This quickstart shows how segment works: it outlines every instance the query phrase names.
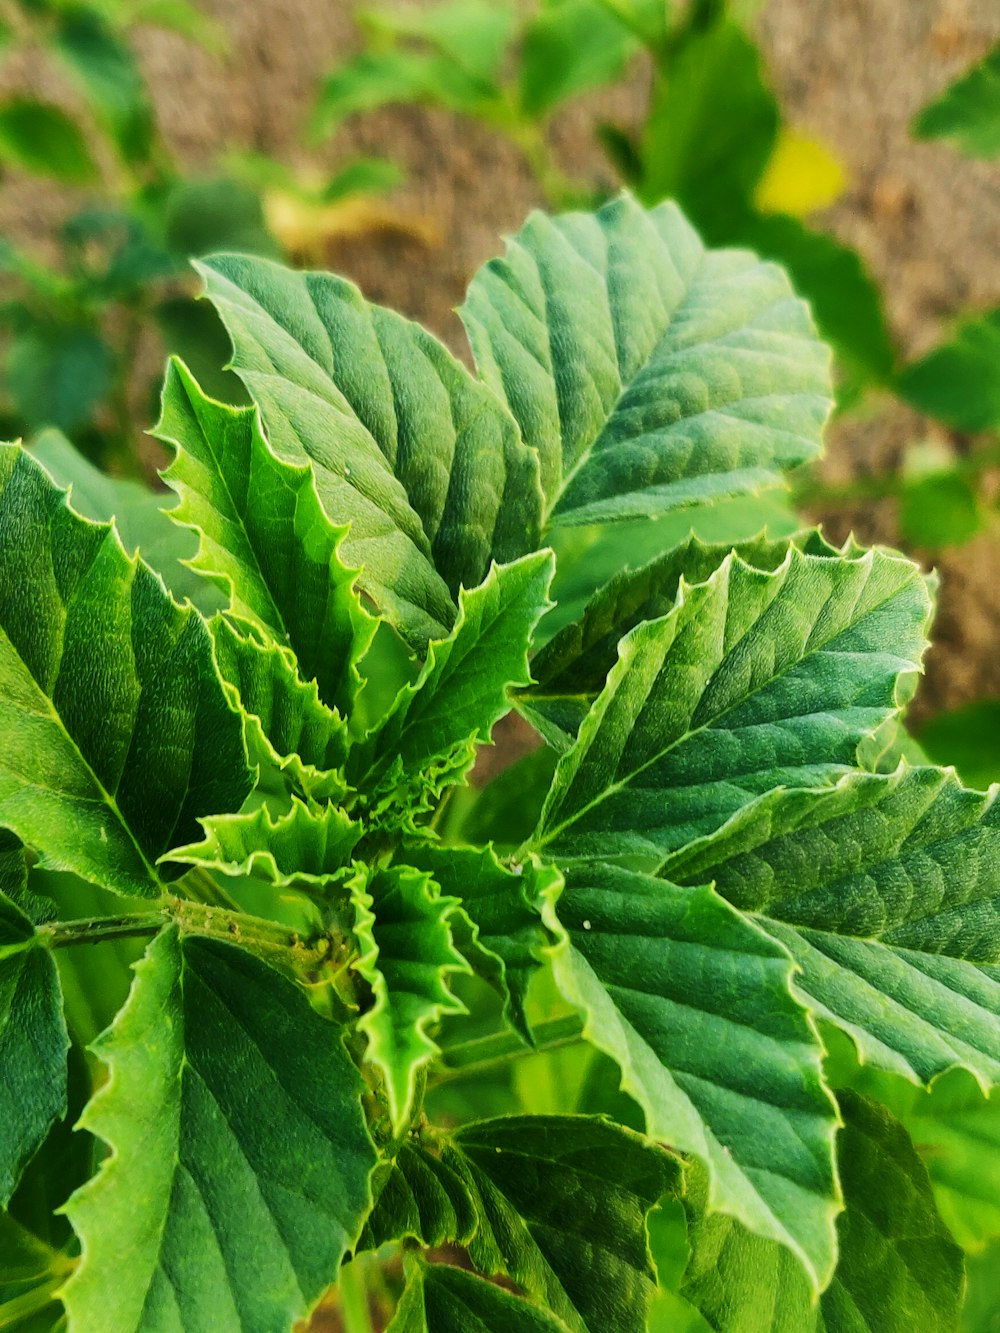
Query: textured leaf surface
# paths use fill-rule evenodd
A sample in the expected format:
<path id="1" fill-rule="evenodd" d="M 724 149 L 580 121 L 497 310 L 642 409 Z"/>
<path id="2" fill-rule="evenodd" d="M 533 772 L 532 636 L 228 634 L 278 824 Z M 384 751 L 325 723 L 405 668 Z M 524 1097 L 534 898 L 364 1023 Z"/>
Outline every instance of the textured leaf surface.
<path id="1" fill-rule="evenodd" d="M 343 565 L 338 551 L 349 529 L 333 527 L 320 504 L 309 465 L 296 466 L 278 457 L 264 439 L 256 409 L 227 407 L 206 397 L 184 367 L 174 360 L 168 372 L 157 436 L 176 447 L 176 455 L 163 477 L 181 497 L 170 516 L 198 531 L 201 544 L 193 566 L 229 593 L 231 614 L 261 627 L 279 643 L 293 648 L 304 680 L 316 679 L 320 695 L 328 705 L 349 708 L 360 682 L 357 663 L 371 642 L 376 622 L 364 610 L 353 586 L 359 572 Z"/>
<path id="2" fill-rule="evenodd" d="M 893 775 L 852 774 L 828 791 L 774 792 L 741 812 L 723 831 L 669 857 L 662 873 L 689 884 L 712 880 L 721 894 L 745 912 L 757 913 L 764 927 L 787 947 L 802 969 L 795 982 L 822 1015 L 850 1033 L 866 1062 L 921 1082 L 955 1065 L 967 1067 L 986 1085 L 1000 1077 L 1000 968 L 994 966 L 1000 957 L 1000 828 L 995 796 L 965 790 L 948 770 L 902 767 Z"/>
<path id="3" fill-rule="evenodd" d="M 830 396 L 828 352 L 816 339 L 806 307 L 793 296 L 784 273 L 741 251 L 707 251 L 674 205 L 665 204 L 648 213 L 625 196 L 592 215 L 571 214 L 553 220 L 536 213 L 509 244 L 505 259 L 492 261 L 474 278 L 462 313 L 482 376 L 508 402 L 527 442 L 538 450 L 547 502 L 557 521 L 579 523 L 656 514 L 699 501 L 756 491 L 779 484 L 781 471 L 817 454 Z"/>
<path id="4" fill-rule="evenodd" d="M 329 275 L 295 273 L 263 261 L 223 255 L 200 267 L 208 292 L 234 341 L 234 365 L 261 411 L 270 442 L 283 457 L 313 460 L 319 497 L 332 522 L 352 524 L 342 553 L 363 569 L 362 584 L 382 611 L 418 649 L 451 627 L 458 588 L 478 585 L 492 559 L 508 561 L 537 546 L 540 499 L 535 458 L 520 440 L 515 424 L 487 388 L 479 383 L 427 332 L 393 313 L 367 304 L 351 284 Z"/>
<path id="5" fill-rule="evenodd" d="M 939 97 L 924 107 L 914 121 L 912 131 L 918 139 L 946 139 L 970 157 L 993 158 L 1000 154 L 1000 44 Z"/>
<path id="6" fill-rule="evenodd" d="M 300 675 L 294 653 L 279 644 L 262 644 L 252 635 L 243 636 L 223 616 L 216 616 L 209 624 L 215 647 L 216 662 L 234 708 L 242 712 L 251 744 L 261 748 L 265 756 L 287 773 L 303 792 L 317 799 L 336 799 L 346 794 L 347 786 L 342 771 L 349 747 L 347 720 L 322 702 L 315 679 L 307 684 Z"/>
<path id="7" fill-rule="evenodd" d="M 69 1041 L 63 1016 L 60 987 L 54 959 L 38 940 L 31 922 L 11 900 L 0 891 L 0 1067 L 4 1072 L 0 1087 L 0 1207 L 6 1206 L 25 1166 L 46 1135 L 50 1126 L 66 1110 L 67 1086 L 66 1061 Z"/>
<path id="8" fill-rule="evenodd" d="M 908 696 L 925 647 L 930 604 L 926 583 L 912 563 L 881 551 L 851 559 L 807 555 L 792 546 L 783 565 L 772 572 L 756 570 L 734 554 L 705 582 L 679 591 L 675 608 L 664 617 L 638 625 L 619 645 L 619 659 L 569 751 L 561 758 L 533 845 L 555 856 L 634 857 L 651 869 L 667 851 L 717 827 L 742 806 L 778 784 L 808 785 L 826 782 L 853 765 L 860 738 L 881 725 Z"/>
<path id="9" fill-rule="evenodd" d="M 475 1265 L 484 1273 L 506 1272 L 526 1294 L 541 1301 L 572 1329 L 596 1332 L 613 1328 L 624 1333 L 642 1333 L 655 1280 L 646 1231 L 646 1215 L 663 1194 L 680 1191 L 680 1161 L 628 1130 L 600 1118 L 555 1116 L 519 1116 L 474 1123 L 455 1131 L 443 1159 L 467 1176 L 477 1197 L 481 1224 L 468 1249 Z"/>
<path id="10" fill-rule="evenodd" d="M 435 1247 L 447 1243 L 465 1243 L 474 1234 L 478 1220 L 468 1186 L 463 1176 L 425 1148 L 408 1140 L 402 1146 L 383 1184 L 359 1245 L 359 1249 L 376 1249 L 389 1241 L 413 1238 L 426 1247 Z"/>
<path id="11" fill-rule="evenodd" d="M 1000 379 L 995 372 L 1000 352 L 1000 308 L 961 322 L 949 339 L 906 368 L 899 377 L 898 390 L 901 396 L 916 409 L 962 431 L 975 432 L 993 429 L 1000 425 Z"/>
<path id="12" fill-rule="evenodd" d="M 345 1252 L 353 1245 L 370 1202 L 369 1176 L 376 1159 L 360 1107 L 361 1083 L 335 1028 L 313 1011 L 301 989 L 248 954 L 221 942 L 180 938 L 172 927 L 157 936 L 139 965 L 127 1005 L 96 1048 L 110 1068 L 110 1078 L 86 1110 L 83 1124 L 115 1150 L 94 1180 L 73 1196 L 67 1210 L 84 1246 L 84 1260 L 63 1292 L 72 1322 L 80 1328 L 125 1330 L 182 1329 L 195 1333 L 274 1333 L 305 1313 L 336 1276 Z"/>
<path id="13" fill-rule="evenodd" d="M 547 1311 L 475 1275 L 447 1265 L 426 1265 L 417 1260 L 410 1269 L 407 1284 L 387 1333 L 567 1333 L 567 1325 Z"/>
<path id="14" fill-rule="evenodd" d="M 446 894 L 454 895 L 461 902 L 456 917 L 469 921 L 472 939 L 461 944 L 475 968 L 504 998 L 506 1011 L 520 1032 L 529 1034 L 523 1006 L 529 982 L 551 940 L 562 936 L 552 908 L 562 887 L 562 874 L 553 866 L 531 859 L 510 868 L 500 863 L 493 848 L 442 847 L 434 844 L 410 845 L 405 850 L 406 861 L 428 871 Z"/>
<path id="15" fill-rule="evenodd" d="M 454 753 L 456 757 L 436 773 L 438 783 L 457 780 L 471 764 L 474 742 L 487 740 L 491 727 L 510 707 L 508 691 L 531 681 L 527 653 L 532 631 L 549 603 L 547 594 L 555 564 L 551 552 L 542 551 L 505 566 L 493 566 L 481 586 L 460 593 L 458 618 L 449 637 L 431 643 L 424 666 L 416 682 L 403 688 L 382 725 L 351 753 L 348 774 L 354 784 L 376 790 L 381 781 L 403 785 Z"/>
<path id="16" fill-rule="evenodd" d="M 926 1171 L 904 1129 L 882 1107 L 848 1091 L 839 1095 L 846 1125 L 838 1137 L 838 1160 L 845 1193 L 845 1210 L 838 1219 L 839 1261 L 835 1276 L 815 1307 L 802 1272 L 778 1246 L 748 1234 L 736 1221 L 706 1212 L 705 1183 L 699 1172 L 691 1174 L 687 1198 L 692 1256 L 682 1291 L 718 1333 L 907 1333 L 915 1329 L 943 1333 L 956 1327 L 963 1282 L 962 1256 L 937 1213 Z"/>
<path id="17" fill-rule="evenodd" d="M 552 955 L 556 981 L 562 994 L 584 1012 L 586 1038 L 621 1066 L 623 1088 L 642 1106 L 648 1134 L 699 1158 L 709 1168 L 711 1205 L 741 1220 L 750 1230 L 786 1245 L 808 1269 L 817 1288 L 829 1277 L 835 1257 L 834 1218 L 839 1204 L 833 1161 L 836 1110 L 822 1078 L 821 1049 L 813 1026 L 791 991 L 792 965 L 784 949 L 707 888 L 681 888 L 666 881 L 600 863 L 578 863 L 569 870 L 557 911 L 573 947 Z"/>
<path id="18" fill-rule="evenodd" d="M 1 446 L 0 463 L 0 819 L 53 868 L 73 870 L 86 879 L 125 894 L 148 896 L 161 891 L 153 862 L 172 845 L 196 834 L 198 816 L 239 807 L 251 784 L 238 718 L 230 709 L 212 661 L 211 643 L 203 621 L 191 609 L 179 609 L 147 566 L 125 556 L 114 529 L 78 518 L 38 465 L 15 446 Z"/>
<path id="19" fill-rule="evenodd" d="M 439 1048 L 428 1032 L 444 1015 L 465 1012 L 465 1006 L 450 992 L 449 977 L 470 969 L 454 945 L 448 919 L 458 900 L 441 896 L 430 876 L 404 865 L 368 872 L 363 870 L 350 887 L 360 953 L 354 968 L 371 985 L 374 1001 L 358 1021 L 358 1027 L 368 1038 L 367 1060 L 378 1066 L 384 1075 L 390 1115 L 396 1133 L 405 1127 L 413 1113 L 417 1074 L 437 1053 Z"/>
<path id="20" fill-rule="evenodd" d="M 351 855 L 364 830 L 341 809 L 331 804 L 311 805 L 294 798 L 288 811 L 275 817 L 265 805 L 248 812 L 203 820 L 205 839 L 171 853 L 173 860 L 235 876 L 257 874 L 269 880 L 276 886 L 323 887 L 331 877 L 345 872 L 350 866 Z"/>
<path id="21" fill-rule="evenodd" d="M 72 1263 L 66 1256 L 47 1245 L 7 1214 L 0 1214 L 0 1325 L 6 1333 L 53 1333 L 65 1331 L 65 1312 L 54 1294 L 72 1269 Z"/>

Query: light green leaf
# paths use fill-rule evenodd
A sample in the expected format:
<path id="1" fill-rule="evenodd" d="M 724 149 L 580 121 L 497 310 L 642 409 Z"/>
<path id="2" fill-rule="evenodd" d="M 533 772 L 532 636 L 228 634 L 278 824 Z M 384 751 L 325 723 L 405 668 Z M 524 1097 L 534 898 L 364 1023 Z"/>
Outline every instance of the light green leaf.
<path id="1" fill-rule="evenodd" d="M 169 367 L 156 435 L 177 448 L 176 456 L 163 475 L 181 499 L 169 515 L 199 533 L 199 549 L 192 566 L 230 594 L 230 614 L 263 629 L 279 643 L 292 646 L 304 680 L 316 680 L 321 698 L 331 706 L 350 708 L 360 683 L 358 663 L 372 640 L 377 622 L 364 610 L 354 586 L 359 570 L 348 568 L 339 557 L 349 529 L 333 527 L 319 502 L 310 465 L 291 465 L 276 455 L 262 435 L 257 409 L 229 407 L 206 398 L 183 365 L 174 360 Z"/>
<path id="2" fill-rule="evenodd" d="M 461 900 L 455 916 L 467 920 L 472 938 L 459 943 L 476 970 L 503 996 L 506 1014 L 524 1036 L 531 1036 L 523 1007 L 529 982 L 549 944 L 564 937 L 553 908 L 562 886 L 562 876 L 556 868 L 532 858 L 508 868 L 499 861 L 493 848 L 447 847 L 429 844 L 409 844 L 403 854 L 407 862 L 431 874 L 444 893 Z"/>
<path id="3" fill-rule="evenodd" d="M 828 782 L 854 765 L 859 740 L 879 727 L 909 697 L 925 646 L 931 600 L 924 580 L 912 562 L 882 551 L 851 558 L 809 555 L 791 545 L 784 563 L 774 571 L 758 571 L 734 554 L 704 583 L 680 587 L 675 608 L 661 619 L 641 623 L 620 642 L 619 659 L 569 751 L 561 759 L 532 845 L 554 856 L 629 857 L 652 869 L 666 852 L 717 828 L 742 806 L 779 784 L 810 785 Z"/>
<path id="4" fill-rule="evenodd" d="M 384 721 L 349 755 L 348 776 L 354 786 L 377 792 L 380 786 L 406 792 L 408 783 L 431 771 L 436 761 L 446 761 L 434 774 L 437 786 L 460 779 L 472 764 L 474 743 L 487 740 L 493 724 L 510 709 L 509 690 L 528 684 L 531 679 L 527 656 L 532 631 L 549 604 L 547 595 L 554 569 L 552 553 L 543 550 L 506 566 L 492 566 L 483 583 L 470 591 L 460 591 L 458 617 L 449 637 L 430 642 L 426 660 L 416 682 L 404 686 Z"/>
<path id="5" fill-rule="evenodd" d="M 986 516 L 980 505 L 974 486 L 958 470 L 940 470 L 905 481 L 900 495 L 899 522 L 900 540 L 910 549 L 915 547 L 932 550 L 965 544 L 980 530 Z"/>
<path id="6" fill-rule="evenodd" d="M 425 1247 L 435 1247 L 448 1243 L 466 1243 L 476 1231 L 478 1219 L 468 1187 L 463 1177 L 425 1147 L 407 1140 L 402 1145 L 385 1179 L 359 1244 L 360 1250 L 375 1249 L 388 1242 L 412 1237 Z"/>
<path id="7" fill-rule="evenodd" d="M 331 804 L 309 805 L 293 797 L 289 811 L 274 817 L 265 804 L 252 811 L 203 819 L 204 839 L 171 852 L 171 861 L 200 867 L 232 876 L 259 875 L 279 887 L 322 888 L 349 869 L 352 853 L 363 833 L 362 826 L 351 819 L 343 810 Z"/>
<path id="8" fill-rule="evenodd" d="M 162 891 L 155 859 L 197 832 L 199 816 L 238 807 L 251 786 L 239 718 L 229 707 L 213 663 L 211 642 L 203 621 L 193 610 L 178 608 L 146 565 L 125 555 L 113 528 L 78 518 L 39 466 L 16 446 L 0 446 L 0 819 L 53 869 L 70 869 L 90 881 L 127 895 L 152 896 Z"/>
<path id="9" fill-rule="evenodd" d="M 817 455 L 830 400 L 829 353 L 816 338 L 806 306 L 794 297 L 784 273 L 742 251 L 708 251 L 672 203 L 648 212 L 624 195 L 592 215 L 534 216 L 508 245 L 506 258 L 489 262 L 474 278 L 461 313 L 485 381 L 508 402 L 527 442 L 539 452 L 543 487 L 554 522 L 574 524 L 661 514 L 677 507 L 778 486 L 782 471 Z"/>
<path id="10" fill-rule="evenodd" d="M 785 945 L 801 968 L 794 984 L 819 1014 L 851 1034 L 865 1062 L 920 1083 L 956 1065 L 972 1071 L 984 1087 L 1000 1079 L 1000 966 L 1000 889 L 1000 820 L 993 791 L 986 795 L 962 788 L 951 771 L 901 766 L 893 775 L 849 774 L 827 791 L 775 791 L 742 810 L 723 830 L 668 857 L 662 872 L 682 883 L 714 882 L 718 891 L 743 912 L 755 913 L 766 930 Z"/>
<path id="11" fill-rule="evenodd" d="M 1000 377 L 995 370 L 1000 359 L 1000 309 L 995 309 L 960 323 L 949 340 L 903 370 L 897 382 L 898 393 L 915 409 L 962 431 L 975 432 L 993 429 L 1000 426 Z"/>
<path id="12" fill-rule="evenodd" d="M 353 966 L 371 987 L 375 1002 L 363 1013 L 356 1026 L 368 1037 L 367 1060 L 382 1070 L 394 1132 L 405 1129 L 413 1113 L 417 1074 L 440 1050 L 428 1031 L 446 1014 L 465 1013 L 465 1005 L 451 993 L 450 977 L 471 970 L 455 947 L 448 920 L 459 900 L 443 896 L 430 876 L 404 865 L 371 871 L 363 868 L 349 883 L 360 955 Z"/>
<path id="13" fill-rule="evenodd" d="M 262 644 L 251 635 L 244 637 L 224 618 L 218 615 L 208 624 L 213 637 L 217 665 L 233 707 L 243 713 L 249 738 L 274 763 L 287 773 L 301 790 L 312 799 L 340 799 L 348 790 L 342 772 L 349 745 L 348 728 L 344 719 L 321 701 L 315 679 L 306 684 L 299 674 L 294 653 L 277 643 Z"/>
<path id="14" fill-rule="evenodd" d="M 643 1108 L 648 1134 L 700 1159 L 709 1169 L 711 1204 L 761 1235 L 785 1245 L 805 1267 L 816 1290 L 827 1281 L 835 1261 L 834 1219 L 840 1203 L 832 1156 L 837 1112 L 822 1077 L 821 1046 L 806 1012 L 792 993 L 793 966 L 785 950 L 707 888 L 683 888 L 659 879 L 596 862 L 570 868 L 557 911 L 573 947 L 553 953 L 553 969 L 560 992 L 584 1013 L 586 1038 L 621 1066 L 623 1088 Z"/>
<path id="15" fill-rule="evenodd" d="M 969 157 L 992 158 L 1000 155 L 1000 45 L 997 45 L 978 63 L 936 99 L 924 107 L 912 123 L 912 134 L 919 139 L 945 139 Z"/>
<path id="16" fill-rule="evenodd" d="M 465 70 L 471 78 L 487 84 L 494 82 L 501 68 L 506 48 L 513 35 L 517 19 L 516 8 L 505 0 L 444 0 L 424 8 L 366 10 L 361 17 L 365 27 L 376 34 L 420 40 Z"/>
<path id="17" fill-rule="evenodd" d="M 520 50 L 519 92 L 522 109 L 532 119 L 543 120 L 560 104 L 577 95 L 613 82 L 621 75 L 627 60 L 638 49 L 629 29 L 598 0 L 546 0 L 525 27 Z"/>
<path id="18" fill-rule="evenodd" d="M 42 1142 L 53 1122 L 65 1112 L 67 1101 L 67 1079 L 66 1064 L 69 1041 L 62 1010 L 61 993 L 55 963 L 49 951 L 42 946 L 30 920 L 11 899 L 0 892 L 0 1067 L 4 1072 L 0 1087 L 0 1207 L 6 1206 L 26 1164 Z"/>
<path id="19" fill-rule="evenodd" d="M 406 1285 L 395 1314 L 385 1333 L 568 1333 L 567 1325 L 546 1310 L 472 1274 L 445 1264 L 428 1265 L 414 1257 L 410 1262 Z"/>
<path id="20" fill-rule="evenodd" d="M 84 1258 L 62 1293 L 74 1327 L 124 1332 L 169 1328 L 211 1328 L 214 1333 L 272 1333 L 304 1315 L 336 1276 L 370 1206 L 369 1176 L 376 1160 L 361 1110 L 362 1082 L 343 1047 L 339 1031 L 314 1011 L 301 989 L 247 953 L 221 942 L 179 937 L 172 927 L 156 937 L 138 966 L 128 1003 L 95 1048 L 112 1072 L 85 1112 L 83 1124 L 113 1148 L 95 1179 L 72 1197 L 67 1211 L 83 1245 Z"/>
<path id="21" fill-rule="evenodd" d="M 528 1296 L 538 1300 L 578 1333 L 644 1333 L 646 1311 L 656 1282 L 646 1231 L 646 1215 L 665 1193 L 681 1192 L 680 1160 L 630 1131 L 601 1118 L 566 1116 L 515 1116 L 469 1124 L 453 1132 L 442 1159 L 469 1180 L 480 1217 L 479 1230 L 467 1246 L 474 1265 L 486 1274 L 506 1272 Z"/>
<path id="22" fill-rule="evenodd" d="M 851 1092 L 839 1093 L 845 1125 L 838 1138 L 838 1160 L 847 1205 L 838 1220 L 839 1260 L 831 1285 L 823 1292 L 818 1309 L 803 1275 L 778 1246 L 747 1233 L 736 1221 L 706 1212 L 706 1184 L 700 1172 L 691 1172 L 686 1200 L 693 1254 L 682 1290 L 718 1333 L 904 1333 L 950 1333 L 956 1326 L 963 1285 L 962 1256 L 937 1212 L 926 1171 L 904 1129 L 883 1108 Z"/>
<path id="23" fill-rule="evenodd" d="M 39 176 L 77 186 L 92 184 L 99 174 L 82 132 L 68 114 L 57 106 L 25 97 L 8 97 L 0 106 L 0 161 Z"/>
<path id="24" fill-rule="evenodd" d="M 360 583 L 382 612 L 418 650 L 452 626 L 459 587 L 474 587 L 485 577 L 491 560 L 508 561 L 538 546 L 540 502 L 536 460 L 519 438 L 517 427 L 487 387 L 477 382 L 431 335 L 392 312 L 367 304 L 353 285 L 331 275 L 295 273 L 262 260 L 223 255 L 199 265 L 209 296 L 234 340 L 234 367 L 259 407 L 270 443 L 281 456 L 300 463 L 312 458 L 320 501 L 334 524 L 351 523 L 342 556 L 364 568 Z"/>

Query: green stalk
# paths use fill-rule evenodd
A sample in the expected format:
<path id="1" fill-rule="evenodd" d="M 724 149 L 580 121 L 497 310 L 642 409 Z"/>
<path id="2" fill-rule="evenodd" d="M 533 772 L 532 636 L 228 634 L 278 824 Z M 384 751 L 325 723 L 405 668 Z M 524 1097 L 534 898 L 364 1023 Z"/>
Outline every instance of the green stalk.
<path id="1" fill-rule="evenodd" d="M 492 1069 L 501 1067 L 514 1060 L 579 1042 L 583 1035 L 583 1023 L 577 1015 L 567 1015 L 540 1023 L 532 1029 L 535 1040 L 535 1046 L 527 1046 L 517 1033 L 507 1030 L 453 1045 L 444 1051 L 441 1060 L 433 1067 L 432 1078 L 435 1086 L 460 1078 L 474 1077 Z"/>
<path id="2" fill-rule="evenodd" d="M 374 1333 L 374 1328 L 371 1318 L 367 1291 L 365 1256 L 358 1256 L 341 1269 L 338 1285 L 345 1333 Z"/>

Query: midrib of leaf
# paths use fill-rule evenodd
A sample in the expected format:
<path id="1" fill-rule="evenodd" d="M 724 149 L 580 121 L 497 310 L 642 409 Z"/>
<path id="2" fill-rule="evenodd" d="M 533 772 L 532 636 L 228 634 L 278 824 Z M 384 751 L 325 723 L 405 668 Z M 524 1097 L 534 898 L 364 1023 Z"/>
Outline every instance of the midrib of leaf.
<path id="1" fill-rule="evenodd" d="M 39 716 L 48 716 L 55 724 L 77 757 L 103 801 L 126 834 L 144 868 L 148 871 L 151 882 L 162 889 L 160 878 L 155 868 L 148 860 L 135 838 L 116 801 L 101 781 L 73 738 L 68 731 L 52 699 L 47 696 L 35 680 L 25 662 L 5 631 L 0 626 L 0 633 L 21 666 L 30 689 L 42 700 L 44 707 L 37 712 Z M 22 786 L 35 788 L 41 791 L 47 790 L 22 777 Z M 64 657 L 60 651 L 60 670 Z M 78 797 L 81 801 L 87 798 Z"/>
<path id="2" fill-rule="evenodd" d="M 778 680 L 789 670 L 798 667 L 819 652 L 838 652 L 827 648 L 827 644 L 833 642 L 849 629 L 854 630 L 895 596 L 894 591 L 870 609 L 862 619 L 841 627 L 831 639 L 808 647 L 808 651 L 787 666 L 783 671 L 774 673 L 748 693 L 742 695 L 726 708 L 699 725 L 687 731 L 616 782 L 610 783 L 596 796 L 561 823 L 552 827 L 544 837 L 533 835 L 528 844 L 537 849 L 543 848 L 560 834 L 592 810 L 600 806 L 611 796 L 634 784 L 635 779 L 680 745 L 688 743 L 703 731 L 713 728 L 735 709 L 743 707 L 746 702 Z M 653 624 L 665 624 L 686 602 L 685 593 L 690 589 L 707 585 L 688 585 L 682 578 L 674 608 L 656 621 L 643 621 L 637 629 Z M 741 643 L 756 630 L 760 620 L 771 606 L 770 601 L 760 614 L 726 650 L 723 661 L 729 659 Z M 774 572 L 775 576 L 783 574 L 791 565 L 791 550 L 783 563 Z M 718 586 L 725 589 L 724 594 L 728 602 L 729 592 L 728 580 L 720 579 Z M 589 704 L 590 697 L 586 695 L 571 696 Z M 720 568 L 728 568 L 734 559 L 730 555 Z M 824 605 L 828 604 L 837 589 L 831 588 Z M 715 678 L 714 674 L 706 685 L 703 698 Z M 815 712 L 792 715 L 799 717 L 815 716 Z M 867 580 L 858 590 L 858 598 L 867 586 Z M 877 728 L 873 728 L 865 735 L 872 735 Z M 867 560 L 871 564 L 871 557 L 862 557 L 862 561 Z M 775 595 L 779 595 L 781 590 L 778 584 Z M 655 686 L 655 678 L 650 685 L 650 690 Z M 816 620 L 821 618 L 822 610 Z"/>

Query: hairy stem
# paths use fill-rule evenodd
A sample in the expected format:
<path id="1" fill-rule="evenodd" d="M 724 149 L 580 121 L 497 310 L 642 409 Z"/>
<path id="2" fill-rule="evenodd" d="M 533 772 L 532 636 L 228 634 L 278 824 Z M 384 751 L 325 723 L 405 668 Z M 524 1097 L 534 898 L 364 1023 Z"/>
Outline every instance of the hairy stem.
<path id="1" fill-rule="evenodd" d="M 328 935 L 304 942 L 296 932 L 282 924 L 224 908 L 168 897 L 150 911 L 69 921 L 48 922 L 38 927 L 37 933 L 50 948 L 62 948 L 126 937 L 155 936 L 169 921 L 177 924 L 184 933 L 203 935 L 239 944 L 255 952 L 281 955 L 285 962 L 296 967 L 316 966 L 330 956 L 337 944 Z"/>

